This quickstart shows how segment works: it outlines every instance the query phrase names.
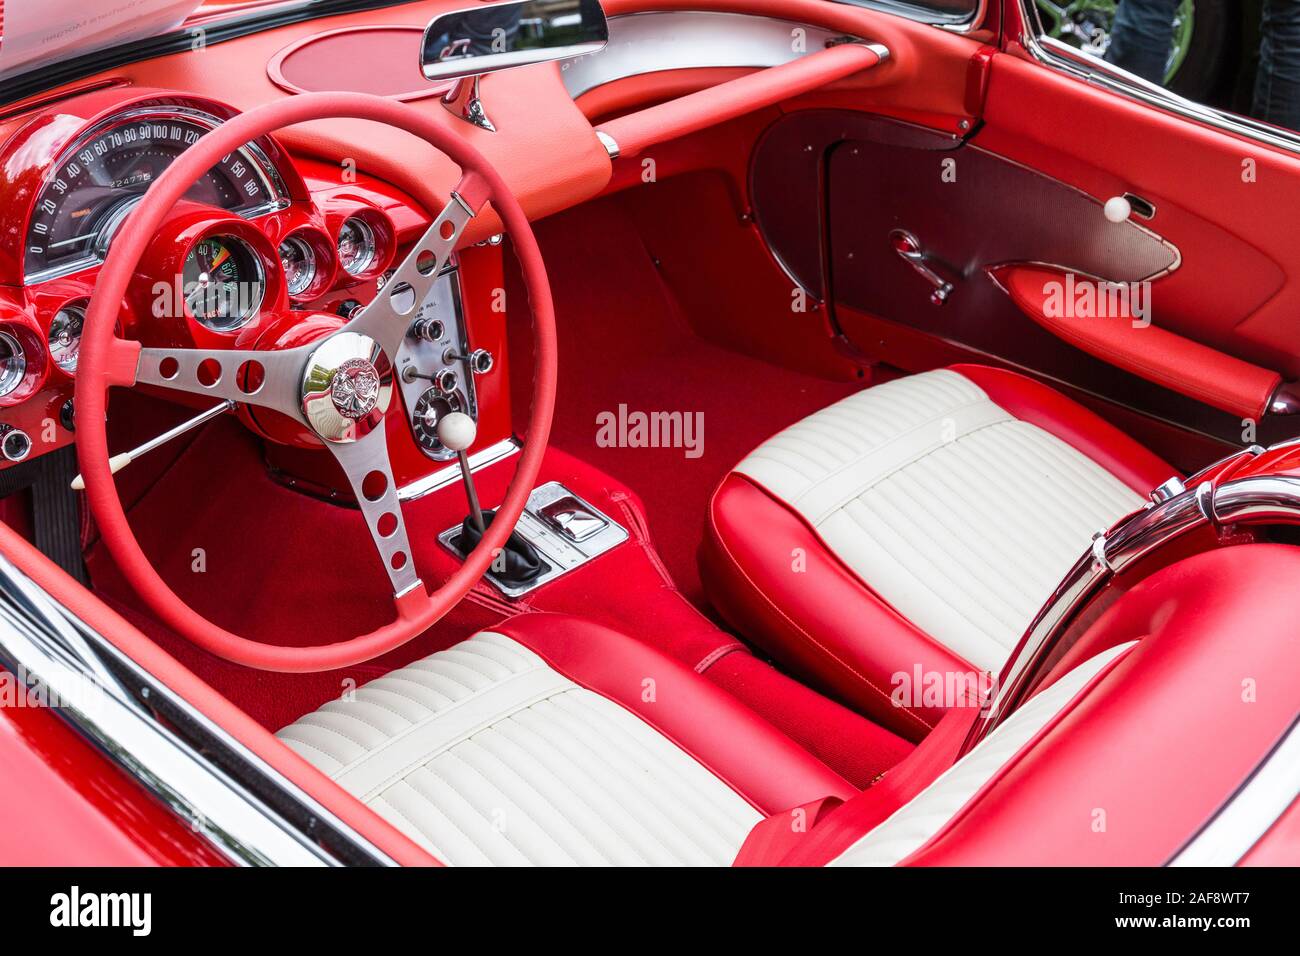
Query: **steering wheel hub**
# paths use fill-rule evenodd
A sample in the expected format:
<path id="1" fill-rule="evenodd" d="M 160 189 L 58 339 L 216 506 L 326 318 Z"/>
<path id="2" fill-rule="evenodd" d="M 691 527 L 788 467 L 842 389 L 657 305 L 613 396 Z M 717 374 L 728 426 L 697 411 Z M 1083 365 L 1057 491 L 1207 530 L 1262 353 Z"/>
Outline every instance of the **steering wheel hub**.
<path id="1" fill-rule="evenodd" d="M 354 442 L 368 434 L 381 423 L 391 401 L 392 391 L 392 365 L 381 346 L 369 336 L 357 332 L 342 331 L 324 340 L 312 353 L 307 362 L 302 379 L 301 404 L 303 413 L 314 432 L 325 441 L 335 443 Z"/>

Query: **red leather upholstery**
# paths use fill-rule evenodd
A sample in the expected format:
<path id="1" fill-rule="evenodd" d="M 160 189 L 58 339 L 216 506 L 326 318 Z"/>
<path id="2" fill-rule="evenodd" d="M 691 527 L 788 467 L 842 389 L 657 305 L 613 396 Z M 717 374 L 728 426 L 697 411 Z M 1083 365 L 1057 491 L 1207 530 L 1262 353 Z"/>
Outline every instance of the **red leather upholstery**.
<path id="1" fill-rule="evenodd" d="M 580 618 L 544 613 L 518 615 L 493 630 L 524 645 L 544 659 L 549 666 L 576 683 L 618 703 L 649 724 L 732 787 L 765 815 L 828 797 L 845 799 L 858 790 L 728 693 L 644 643 Z"/>
<path id="2" fill-rule="evenodd" d="M 913 674 L 918 666 L 923 674 L 979 671 L 897 612 L 825 545 L 815 530 L 795 509 L 746 477 L 733 473 L 723 480 L 712 499 L 700 555 L 701 572 L 712 601 L 728 622 L 787 666 L 891 729 L 915 741 L 923 738 L 945 713 L 939 707 L 898 707 L 891 699 L 891 677 L 901 671 Z M 952 369 L 976 384 L 1002 409 L 1053 434 L 1142 495 L 1176 473 L 1174 469 L 1098 416 L 1046 386 L 1014 372 L 962 364 Z M 806 555 L 806 573 L 791 575 L 791 554 Z"/>
<path id="3" fill-rule="evenodd" d="M 810 676 L 873 719 L 916 741 L 926 735 L 942 715 L 939 711 L 895 707 L 890 699 L 890 676 L 903 661 L 918 661 L 926 672 L 968 671 L 970 666 L 926 635 L 872 593 L 870 588 L 825 547 L 806 521 L 769 493 L 741 475 L 731 474 L 724 479 L 711 500 L 707 530 L 701 548 L 701 573 L 712 603 L 740 633 L 754 638 L 799 674 Z M 803 549 L 808 564 L 796 587 L 791 587 L 790 556 L 796 548 Z"/>
<path id="4" fill-rule="evenodd" d="M 1130 314 L 1098 317 L 1050 316 L 1046 307 L 1049 286 L 1062 282 L 1064 273 L 1058 269 L 1024 265 L 1011 265 L 998 268 L 993 275 L 1022 312 L 1049 331 L 1083 351 L 1165 387 L 1235 415 L 1259 419 L 1264 413 L 1282 377 L 1275 371 L 1265 369 L 1155 325 L 1135 325 Z"/>

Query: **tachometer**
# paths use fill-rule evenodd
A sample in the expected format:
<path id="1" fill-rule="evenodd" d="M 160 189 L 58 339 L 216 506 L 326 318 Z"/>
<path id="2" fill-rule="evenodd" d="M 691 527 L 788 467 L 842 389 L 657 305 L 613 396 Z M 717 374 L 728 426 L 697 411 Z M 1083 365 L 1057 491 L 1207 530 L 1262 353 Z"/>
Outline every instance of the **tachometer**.
<path id="1" fill-rule="evenodd" d="M 24 268 L 28 285 L 102 262 L 114 232 L 149 186 L 182 152 L 221 121 L 207 113 L 177 106 L 140 108 L 100 122 L 65 149 L 48 174 L 36 200 L 27 235 Z M 285 198 L 284 187 L 270 162 L 254 144 L 225 156 L 188 191 L 187 198 L 248 216 L 277 207 Z"/>
<path id="2" fill-rule="evenodd" d="M 187 307 L 196 320 L 213 331 L 227 332 L 241 328 L 256 314 L 265 294 L 266 280 L 261 262 L 254 250 L 242 240 L 232 236 L 212 236 L 199 241 L 189 252 L 183 268 L 183 290 Z"/>

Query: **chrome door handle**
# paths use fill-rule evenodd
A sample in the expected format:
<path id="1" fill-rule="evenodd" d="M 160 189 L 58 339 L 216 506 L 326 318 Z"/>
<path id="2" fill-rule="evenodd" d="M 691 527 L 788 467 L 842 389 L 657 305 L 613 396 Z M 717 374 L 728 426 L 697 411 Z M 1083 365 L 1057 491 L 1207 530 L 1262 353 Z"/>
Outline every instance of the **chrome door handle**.
<path id="1" fill-rule="evenodd" d="M 928 258 L 916 236 L 907 230 L 895 229 L 888 235 L 894 251 L 933 287 L 930 298 L 935 305 L 942 305 L 947 301 L 953 289 L 953 284 L 942 277 L 928 264 Z"/>

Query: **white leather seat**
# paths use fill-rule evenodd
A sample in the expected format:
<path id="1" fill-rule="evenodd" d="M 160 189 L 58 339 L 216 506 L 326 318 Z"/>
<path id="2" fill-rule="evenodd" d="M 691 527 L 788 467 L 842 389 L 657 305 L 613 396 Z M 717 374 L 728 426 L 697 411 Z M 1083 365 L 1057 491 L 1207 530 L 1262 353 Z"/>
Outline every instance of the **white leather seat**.
<path id="1" fill-rule="evenodd" d="M 510 622 L 511 635 L 486 632 L 360 687 L 351 698 L 332 701 L 279 732 L 279 738 L 441 860 L 454 865 L 729 865 L 752 828 L 765 814 L 830 794 L 850 795 L 852 787 L 725 692 L 638 642 L 590 623 L 557 615 L 527 614 Z"/>
<path id="2" fill-rule="evenodd" d="M 776 434 L 734 468 L 769 490 L 803 516 L 832 550 L 897 611 L 977 667 L 999 669 L 1044 601 L 1085 548 L 1093 533 L 1142 505 L 1142 497 L 1093 460 L 1039 426 L 1021 420 L 993 402 L 973 381 L 955 372 L 943 370 L 901 379 L 853 395 Z"/>
<path id="3" fill-rule="evenodd" d="M 940 715 L 890 707 L 891 676 L 901 671 L 1000 670 L 1027 626 L 1096 533 L 1142 505 L 1145 493 L 1175 473 L 1172 468 L 1090 412 L 1043 385 L 1013 373 L 975 366 L 959 366 L 898 379 L 854 394 L 777 433 L 738 464 L 713 496 L 701 562 L 711 599 L 734 626 L 792 668 L 828 686 L 865 712 L 918 740 Z"/>

